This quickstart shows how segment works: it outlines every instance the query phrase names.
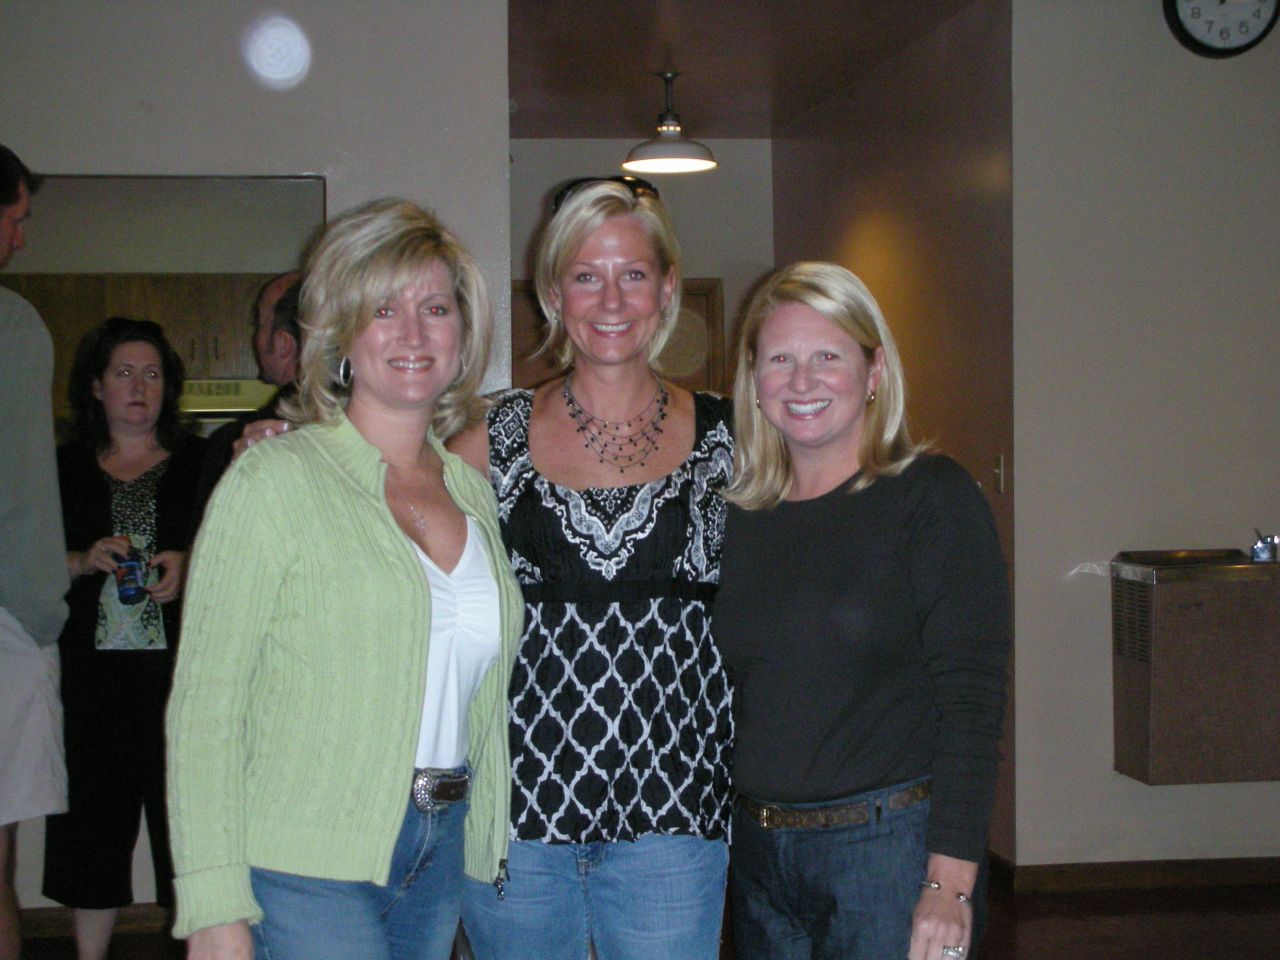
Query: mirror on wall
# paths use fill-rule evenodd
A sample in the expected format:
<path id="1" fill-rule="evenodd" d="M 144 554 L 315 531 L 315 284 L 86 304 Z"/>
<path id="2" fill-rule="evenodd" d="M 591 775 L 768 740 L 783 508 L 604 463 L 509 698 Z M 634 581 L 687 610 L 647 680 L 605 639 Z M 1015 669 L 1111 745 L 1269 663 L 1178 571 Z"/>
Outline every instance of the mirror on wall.
<path id="1" fill-rule="evenodd" d="M 27 226 L 28 248 L 9 265 L 9 272 L 50 274 L 173 273 L 278 273 L 293 268 L 310 236 L 325 220 L 325 183 L 322 177 L 184 177 L 48 176 L 36 196 Z"/>
<path id="2" fill-rule="evenodd" d="M 10 287 L 35 305 L 50 328 L 55 347 L 54 408 L 58 417 L 67 415 L 66 385 L 76 345 L 87 330 L 111 315 L 126 315 L 158 322 L 185 363 L 190 388 L 201 389 L 200 381 L 253 381 L 258 375 L 250 338 L 253 303 L 263 282 L 298 265 L 308 241 L 325 221 L 325 182 L 321 177 L 171 177 L 49 176 L 37 194 L 26 230 L 28 245 L 0 276 L 0 284 Z"/>

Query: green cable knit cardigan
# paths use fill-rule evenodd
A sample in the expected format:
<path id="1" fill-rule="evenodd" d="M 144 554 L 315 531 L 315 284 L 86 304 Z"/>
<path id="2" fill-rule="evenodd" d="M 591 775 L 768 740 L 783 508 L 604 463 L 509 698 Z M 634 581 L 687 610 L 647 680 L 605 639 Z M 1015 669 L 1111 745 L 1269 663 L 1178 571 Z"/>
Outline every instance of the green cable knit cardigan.
<path id="1" fill-rule="evenodd" d="M 420 560 L 386 506 L 381 456 L 344 417 L 335 425 L 311 425 L 246 451 L 216 488 L 193 550 L 177 667 L 167 717 L 169 810 L 178 904 L 174 935 L 183 937 L 208 926 L 263 916 L 250 888 L 249 866 L 315 877 L 384 884 L 409 797 L 425 686 L 430 597 Z M 489 482 L 432 438 L 452 499 L 479 524 L 500 594 L 501 656 L 485 677 L 470 706 L 470 761 L 475 773 L 465 839 L 466 872 L 479 880 L 494 881 L 503 867 L 509 827 L 510 775 L 507 736 L 507 688 L 523 616 L 523 603 L 498 531 L 495 502 Z"/>

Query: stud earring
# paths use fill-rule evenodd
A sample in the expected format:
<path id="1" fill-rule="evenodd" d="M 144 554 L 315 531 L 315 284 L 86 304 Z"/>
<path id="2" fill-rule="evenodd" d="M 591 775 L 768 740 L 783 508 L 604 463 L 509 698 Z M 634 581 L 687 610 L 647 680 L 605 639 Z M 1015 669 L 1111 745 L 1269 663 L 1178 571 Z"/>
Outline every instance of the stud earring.
<path id="1" fill-rule="evenodd" d="M 869 406 L 874 404 L 876 400 L 876 394 L 874 389 L 867 394 L 866 400 L 866 404 Z"/>

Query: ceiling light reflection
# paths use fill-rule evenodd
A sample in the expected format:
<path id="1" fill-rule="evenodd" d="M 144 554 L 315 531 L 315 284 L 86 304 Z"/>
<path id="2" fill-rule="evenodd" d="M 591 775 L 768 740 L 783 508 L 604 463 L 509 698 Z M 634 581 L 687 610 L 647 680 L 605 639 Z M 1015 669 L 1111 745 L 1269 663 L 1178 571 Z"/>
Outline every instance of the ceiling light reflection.
<path id="1" fill-rule="evenodd" d="M 246 30 L 241 43 L 242 56 L 255 79 L 268 89 L 283 90 L 294 88 L 305 79 L 311 65 L 311 48 L 305 33 L 294 21 L 285 16 L 272 14 L 262 17 Z"/>

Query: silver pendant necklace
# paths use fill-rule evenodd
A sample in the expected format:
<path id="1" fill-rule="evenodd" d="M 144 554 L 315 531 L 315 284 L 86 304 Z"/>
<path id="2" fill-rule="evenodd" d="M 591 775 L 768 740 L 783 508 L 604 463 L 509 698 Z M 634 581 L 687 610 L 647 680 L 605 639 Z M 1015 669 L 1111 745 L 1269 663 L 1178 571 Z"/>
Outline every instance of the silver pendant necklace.
<path id="1" fill-rule="evenodd" d="M 414 526 L 425 543 L 427 535 L 427 524 L 425 519 L 417 509 L 409 498 L 403 492 L 398 483 L 392 487 L 392 491 L 395 495 L 404 505 L 409 510 Z"/>

